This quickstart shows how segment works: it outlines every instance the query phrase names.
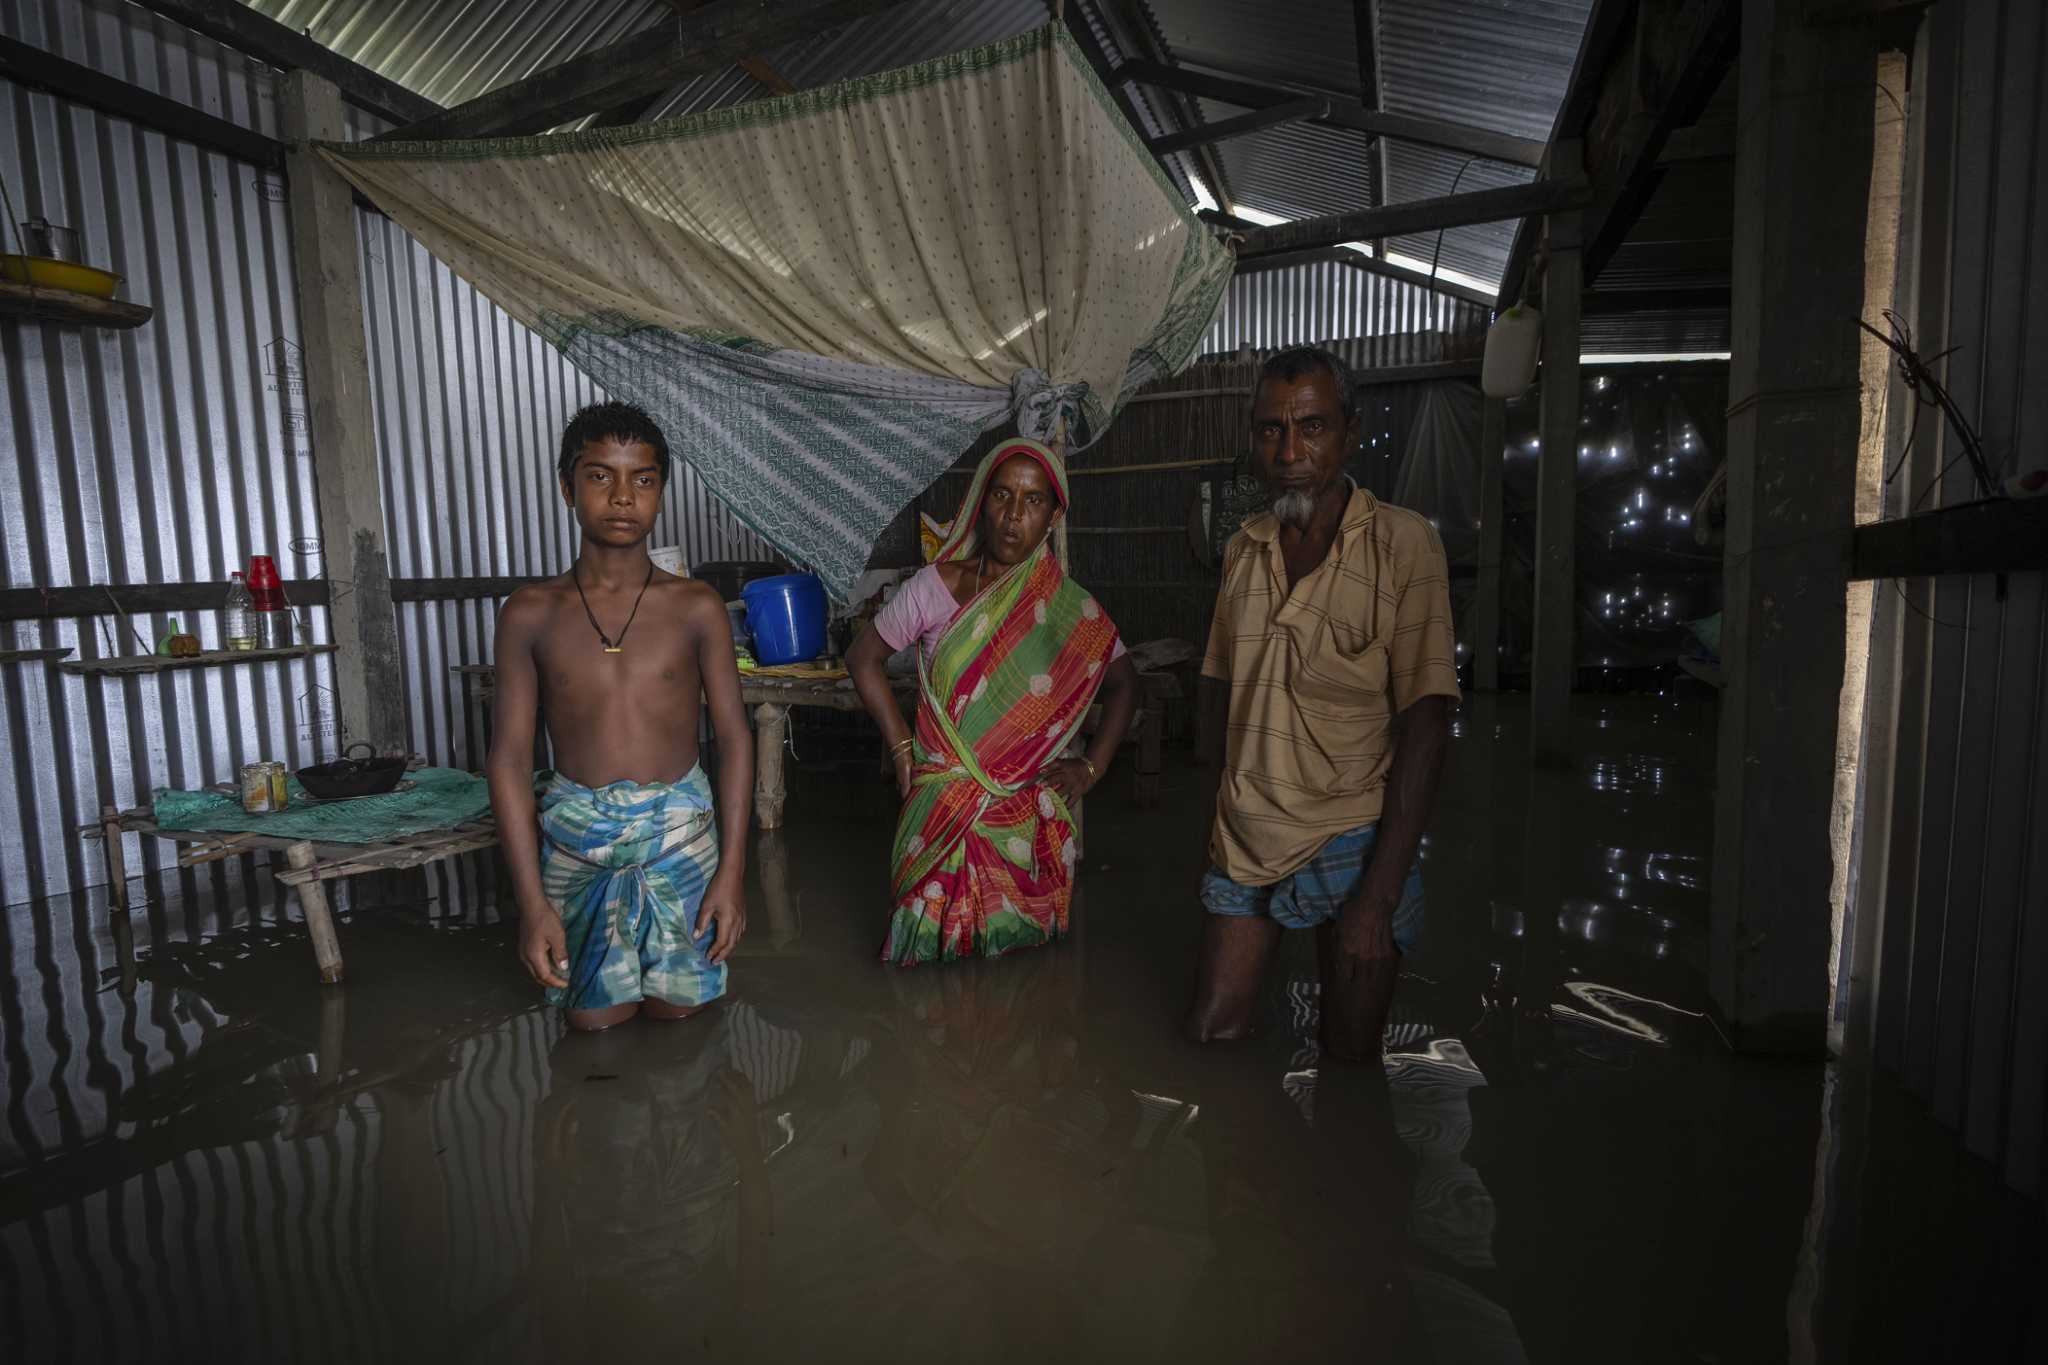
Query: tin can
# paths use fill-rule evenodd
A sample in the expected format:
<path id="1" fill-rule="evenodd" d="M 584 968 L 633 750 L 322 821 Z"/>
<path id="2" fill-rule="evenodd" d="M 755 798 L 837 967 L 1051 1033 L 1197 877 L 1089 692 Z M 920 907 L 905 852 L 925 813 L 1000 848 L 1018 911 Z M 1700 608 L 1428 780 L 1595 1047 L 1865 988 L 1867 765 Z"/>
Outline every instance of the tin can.
<path id="1" fill-rule="evenodd" d="M 240 788 L 243 806 L 247 813 L 266 813 L 272 810 L 270 764 L 260 762 L 243 765 L 240 770 Z"/>
<path id="2" fill-rule="evenodd" d="M 269 771 L 270 803 L 272 811 L 281 811 L 287 809 L 289 801 L 287 770 L 282 762 L 272 761 L 266 765 Z"/>

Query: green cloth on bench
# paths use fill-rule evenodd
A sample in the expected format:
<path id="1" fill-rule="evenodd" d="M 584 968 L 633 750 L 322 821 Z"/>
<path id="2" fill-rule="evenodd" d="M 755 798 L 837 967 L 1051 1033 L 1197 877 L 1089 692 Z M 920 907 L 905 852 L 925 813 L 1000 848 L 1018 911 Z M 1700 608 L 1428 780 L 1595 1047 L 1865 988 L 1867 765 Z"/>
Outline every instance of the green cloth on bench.
<path id="1" fill-rule="evenodd" d="M 409 835 L 453 828 L 489 811 L 489 787 L 483 778 L 460 770 L 426 767 L 406 774 L 413 789 L 335 802 L 315 802 L 294 777 L 287 778 L 290 802 L 284 811 L 256 814 L 246 812 L 238 798 L 214 792 L 157 789 L 154 794 L 154 815 L 159 831 L 248 832 L 274 837 L 344 844 L 376 844 Z"/>

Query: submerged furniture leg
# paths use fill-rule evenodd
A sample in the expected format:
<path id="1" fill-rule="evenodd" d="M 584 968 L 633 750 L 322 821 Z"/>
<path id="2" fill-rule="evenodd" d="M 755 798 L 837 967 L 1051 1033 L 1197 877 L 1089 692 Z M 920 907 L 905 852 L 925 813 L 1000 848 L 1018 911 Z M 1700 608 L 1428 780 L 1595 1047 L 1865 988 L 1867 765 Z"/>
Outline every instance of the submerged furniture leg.
<path id="1" fill-rule="evenodd" d="M 343 980 L 343 961 L 324 884 L 318 881 L 305 881 L 297 889 L 313 946 L 321 982 L 336 985 Z M 302 870 L 311 866 L 316 860 L 312 844 L 301 840 L 286 851 L 287 862 L 295 869 Z"/>
<path id="2" fill-rule="evenodd" d="M 1148 689 L 1148 695 L 1137 725 L 1137 749 L 1133 787 L 1133 803 L 1142 808 L 1155 807 L 1160 801 L 1162 760 L 1162 736 L 1165 724 L 1165 708 L 1163 699 Z"/>
<path id="3" fill-rule="evenodd" d="M 128 909 L 123 835 L 118 811 L 113 805 L 104 805 L 103 810 L 103 840 L 108 879 L 108 894 L 110 914 L 117 911 L 124 912 Z"/>
<path id="4" fill-rule="evenodd" d="M 764 701 L 756 706 L 755 815 L 758 829 L 773 830 L 781 828 L 786 792 L 783 755 L 788 707 Z"/>
<path id="5" fill-rule="evenodd" d="M 756 852 L 770 947 L 784 949 L 799 938 L 800 926 L 789 884 L 787 850 L 780 832 L 768 832 L 758 841 Z"/>

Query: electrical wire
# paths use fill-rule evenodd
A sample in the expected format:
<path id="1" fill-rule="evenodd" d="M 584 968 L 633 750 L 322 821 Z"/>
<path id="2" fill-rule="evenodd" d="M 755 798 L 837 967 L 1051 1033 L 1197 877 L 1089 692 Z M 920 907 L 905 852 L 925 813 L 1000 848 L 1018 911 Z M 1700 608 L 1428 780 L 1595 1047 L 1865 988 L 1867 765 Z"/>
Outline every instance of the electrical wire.
<path id="1" fill-rule="evenodd" d="M 1892 333 L 1888 336 L 1859 317 L 1856 324 L 1888 347 L 1896 357 L 1899 378 L 1913 396 L 1915 407 L 1908 441 L 1886 479 L 1887 486 L 1898 476 L 1911 452 L 1922 405 L 1930 400 L 1941 410 L 1963 449 L 1940 469 L 1912 505 L 1916 509 L 1950 469 L 1963 460 L 1968 460 L 1982 496 L 1988 500 L 2004 494 L 1993 474 L 1983 448 L 1981 438 L 1932 367 L 1958 349 L 1953 347 L 1924 360 L 1913 347 L 1911 331 L 1892 310 L 1886 309 L 1883 315 Z"/>
<path id="2" fill-rule="evenodd" d="M 1445 228 L 1439 227 L 1432 254 L 1429 276 L 1433 296 L 1432 305 L 1433 320 L 1438 330 L 1442 331 L 1442 293 L 1434 289 L 1439 263 Z M 1454 177 L 1448 194 L 1455 195 L 1466 171 L 1479 157 L 1467 157 Z"/>

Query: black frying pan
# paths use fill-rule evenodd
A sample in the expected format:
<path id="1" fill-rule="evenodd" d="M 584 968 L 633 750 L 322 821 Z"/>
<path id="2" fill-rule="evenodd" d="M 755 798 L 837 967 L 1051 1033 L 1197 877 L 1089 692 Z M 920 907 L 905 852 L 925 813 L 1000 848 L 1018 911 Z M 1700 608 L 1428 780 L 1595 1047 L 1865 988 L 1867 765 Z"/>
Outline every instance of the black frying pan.
<path id="1" fill-rule="evenodd" d="M 308 793 L 317 798 L 328 799 L 355 797 L 389 792 L 400 782 L 406 769 L 406 760 L 402 757 L 378 758 L 368 743 L 359 742 L 346 749 L 343 759 L 299 769 L 295 775 Z M 358 759 L 350 757 L 358 747 L 365 750 L 369 757 Z"/>

